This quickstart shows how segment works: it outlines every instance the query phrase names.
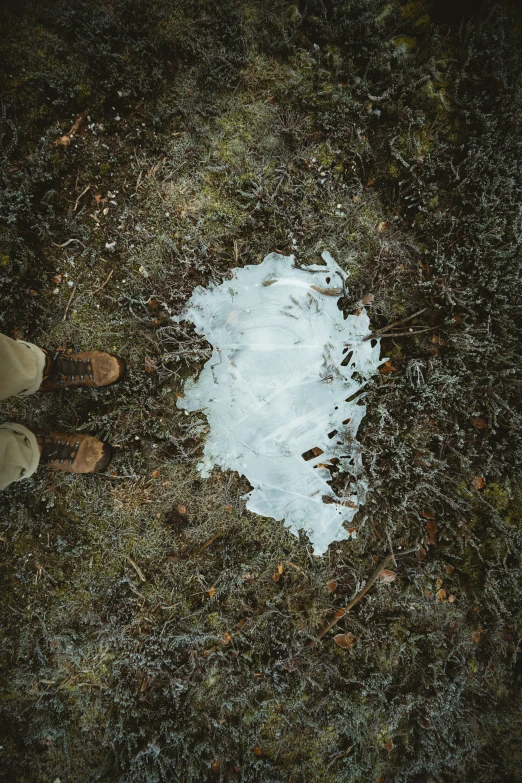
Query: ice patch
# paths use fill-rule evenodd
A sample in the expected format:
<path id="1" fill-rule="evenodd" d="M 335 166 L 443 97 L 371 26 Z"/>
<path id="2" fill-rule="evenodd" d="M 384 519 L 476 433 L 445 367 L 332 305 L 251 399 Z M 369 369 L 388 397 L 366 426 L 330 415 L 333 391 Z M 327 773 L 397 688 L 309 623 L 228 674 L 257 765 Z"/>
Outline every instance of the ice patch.
<path id="1" fill-rule="evenodd" d="M 214 348 L 197 381 L 187 380 L 178 406 L 189 411 L 204 410 L 211 427 L 198 468 L 206 478 L 215 465 L 244 474 L 254 489 L 246 496 L 248 510 L 285 522 L 295 535 L 302 528 L 311 540 L 316 555 L 324 554 L 330 543 L 350 537 L 343 524 L 351 522 L 366 493 L 359 444 L 355 437 L 365 410 L 362 389 L 381 363 L 379 340 L 363 340 L 370 332 L 366 310 L 345 319 L 336 304 L 345 284 L 346 275 L 326 250 L 321 256 L 327 265 L 296 266 L 294 256 L 268 255 L 261 264 L 233 269 L 233 278 L 211 288 L 196 287 L 183 315 L 173 320 L 192 321 L 198 334 L 203 335 Z M 329 484 L 332 460 L 352 479 L 349 494 L 342 498 L 335 495 Z"/>

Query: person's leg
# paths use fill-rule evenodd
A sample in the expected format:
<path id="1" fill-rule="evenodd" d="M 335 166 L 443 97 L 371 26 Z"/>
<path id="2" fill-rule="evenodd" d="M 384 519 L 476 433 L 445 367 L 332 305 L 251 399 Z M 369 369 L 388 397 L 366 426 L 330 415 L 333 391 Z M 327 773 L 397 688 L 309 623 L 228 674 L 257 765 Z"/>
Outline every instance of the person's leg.
<path id="1" fill-rule="evenodd" d="M 30 477 L 37 469 L 40 459 L 40 451 L 35 434 L 23 426 L 15 423 L 0 424 L 0 490 L 4 488 L 14 481 Z"/>
<path id="2" fill-rule="evenodd" d="M 15 395 L 31 395 L 41 387 L 46 361 L 46 355 L 43 350 L 32 344 L 24 341 L 16 341 L 0 333 L 0 401 Z"/>

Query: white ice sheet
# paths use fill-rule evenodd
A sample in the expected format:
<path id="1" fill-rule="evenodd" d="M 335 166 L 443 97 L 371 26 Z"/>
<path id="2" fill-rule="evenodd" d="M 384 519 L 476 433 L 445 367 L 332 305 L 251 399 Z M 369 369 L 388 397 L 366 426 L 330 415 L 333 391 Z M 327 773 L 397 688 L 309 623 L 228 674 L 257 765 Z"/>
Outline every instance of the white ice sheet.
<path id="1" fill-rule="evenodd" d="M 296 268 L 294 256 L 268 255 L 262 263 L 233 270 L 233 278 L 211 288 L 196 288 L 180 320 L 191 321 L 214 348 L 197 381 L 187 380 L 179 406 L 189 411 L 204 410 L 210 426 L 199 470 L 206 477 L 215 465 L 244 474 L 254 488 L 246 497 L 248 510 L 283 521 L 295 534 L 302 529 L 308 534 L 316 555 L 324 554 L 330 543 L 349 537 L 345 524 L 351 522 L 364 498 L 365 486 L 359 443 L 354 437 L 366 410 L 360 399 L 347 400 L 360 391 L 381 363 L 379 340 L 363 340 L 369 333 L 369 320 L 365 311 L 344 318 L 337 306 L 346 275 L 327 251 L 321 256 L 327 264 Z M 339 467 L 353 477 L 351 494 L 339 499 L 327 482 L 332 477 L 325 465 L 337 457 Z M 351 353 L 347 366 L 340 364 Z"/>

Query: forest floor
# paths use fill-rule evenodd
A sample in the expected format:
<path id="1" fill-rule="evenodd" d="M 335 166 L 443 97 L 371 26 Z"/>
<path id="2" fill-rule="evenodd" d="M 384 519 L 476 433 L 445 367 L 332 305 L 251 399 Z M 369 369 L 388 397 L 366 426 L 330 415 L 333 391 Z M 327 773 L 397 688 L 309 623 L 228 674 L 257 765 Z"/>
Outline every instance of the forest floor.
<path id="1" fill-rule="evenodd" d="M 467 21 L 440 19 L 429 2 L 223 2 L 218 5 L 190 0 L 119 0 L 49 3 L 6 3 L 0 12 L 2 74 L 0 245 L 1 331 L 46 347 L 110 350 L 127 358 L 130 373 L 118 387 L 40 395 L 2 402 L 2 420 L 96 435 L 112 442 L 116 456 L 105 474 L 85 477 L 41 470 L 0 496 L 0 635 L 0 781 L 19 783 L 127 783 L 233 781 L 248 783 L 421 783 L 522 781 L 520 673 L 522 546 L 520 522 L 521 384 L 514 372 L 520 352 L 521 175 L 520 15 L 511 4 L 492 4 Z M 418 312 L 395 337 L 382 337 L 382 355 L 391 359 L 368 388 L 367 413 L 359 432 L 370 489 L 365 507 L 354 517 L 358 535 L 315 558 L 305 534 L 295 538 L 281 523 L 245 510 L 246 479 L 217 469 L 205 480 L 197 469 L 208 427 L 204 414 L 187 414 L 176 406 L 185 378 L 198 376 L 210 349 L 189 327 L 173 323 L 196 286 L 222 281 L 234 267 L 258 263 L 274 249 L 314 264 L 326 248 L 349 275 L 342 311 L 354 313 L 365 293 L 374 295 L 368 310 L 375 331 Z M 380 561 L 390 554 L 388 579 L 378 578 L 365 597 L 318 642 L 316 633 L 359 592 Z"/>

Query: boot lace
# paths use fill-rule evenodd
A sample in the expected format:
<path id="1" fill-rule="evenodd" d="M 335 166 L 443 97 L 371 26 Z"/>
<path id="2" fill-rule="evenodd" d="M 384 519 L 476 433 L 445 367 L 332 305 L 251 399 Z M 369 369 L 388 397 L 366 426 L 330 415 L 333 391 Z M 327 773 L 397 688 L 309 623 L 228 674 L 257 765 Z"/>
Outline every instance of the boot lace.
<path id="1" fill-rule="evenodd" d="M 68 356 L 60 352 L 47 353 L 48 359 L 48 367 L 44 375 L 44 381 L 59 385 L 66 385 L 68 381 L 75 381 L 77 377 L 83 381 L 86 374 L 92 381 L 94 378 L 93 373 L 93 369 L 90 356 L 85 360 Z"/>
<path id="2" fill-rule="evenodd" d="M 71 466 L 78 452 L 80 441 L 73 442 L 67 439 L 63 444 L 60 437 L 54 438 L 50 435 L 40 435 L 36 437 L 41 449 L 40 464 L 47 464 L 58 460 L 61 465 L 67 460 Z"/>

